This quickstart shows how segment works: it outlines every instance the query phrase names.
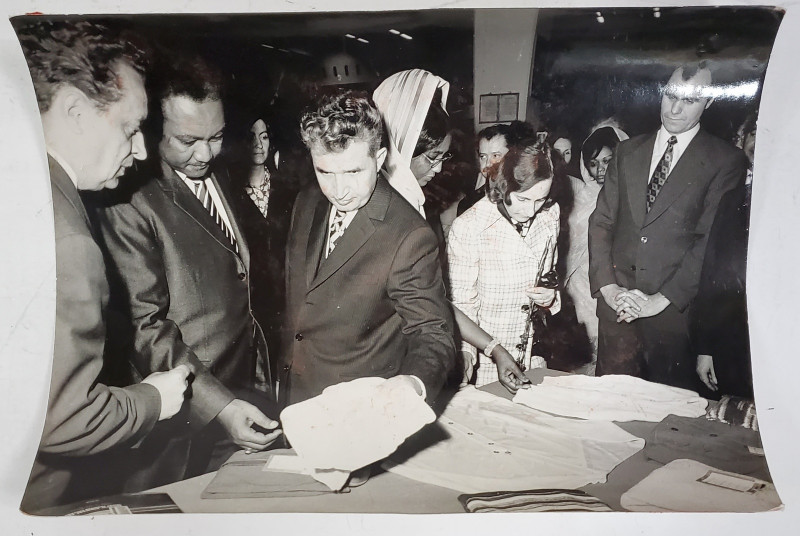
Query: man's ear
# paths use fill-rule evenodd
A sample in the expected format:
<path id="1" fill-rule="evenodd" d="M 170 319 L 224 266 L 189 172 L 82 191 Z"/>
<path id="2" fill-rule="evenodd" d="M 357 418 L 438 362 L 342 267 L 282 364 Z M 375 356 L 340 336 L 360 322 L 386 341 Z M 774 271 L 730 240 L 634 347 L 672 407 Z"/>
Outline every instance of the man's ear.
<path id="1" fill-rule="evenodd" d="M 61 90 L 60 94 L 56 98 L 55 106 L 57 106 L 59 114 L 65 122 L 67 128 L 75 134 L 83 134 L 84 122 L 88 113 L 94 110 L 87 96 L 80 90 L 71 86 L 67 86 Z"/>
<path id="2" fill-rule="evenodd" d="M 376 171 L 380 171 L 383 165 L 388 153 L 387 147 L 382 147 L 377 150 L 376 156 L 376 163 L 377 167 Z"/>

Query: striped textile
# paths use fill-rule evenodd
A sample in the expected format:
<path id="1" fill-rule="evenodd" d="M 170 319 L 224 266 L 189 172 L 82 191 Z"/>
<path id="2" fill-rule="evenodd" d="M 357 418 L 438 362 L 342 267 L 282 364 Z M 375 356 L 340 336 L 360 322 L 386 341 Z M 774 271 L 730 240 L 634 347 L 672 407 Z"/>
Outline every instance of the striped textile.
<path id="1" fill-rule="evenodd" d="M 239 253 L 238 244 L 232 231 L 225 222 L 215 205 L 204 180 L 200 180 L 196 181 L 193 181 L 195 187 L 194 192 L 197 197 L 212 217 L 222 230 L 225 235 L 229 240 L 237 253 Z"/>
<path id="2" fill-rule="evenodd" d="M 473 513 L 523 511 L 530 512 L 581 511 L 606 512 L 613 511 L 608 505 L 596 498 L 580 490 L 546 489 L 538 490 L 516 491 L 502 491 L 460 495 L 459 500 L 466 511 Z"/>
<path id="3" fill-rule="evenodd" d="M 374 92 L 373 97 L 377 107 L 383 117 L 388 131 L 389 143 L 389 152 L 385 166 L 389 183 L 396 190 L 424 216 L 423 206 L 425 199 L 422 190 L 410 169 L 410 163 L 426 117 L 437 88 L 442 88 L 442 100 L 440 104 L 444 110 L 450 84 L 441 78 L 420 68 L 395 73 L 382 82 Z"/>

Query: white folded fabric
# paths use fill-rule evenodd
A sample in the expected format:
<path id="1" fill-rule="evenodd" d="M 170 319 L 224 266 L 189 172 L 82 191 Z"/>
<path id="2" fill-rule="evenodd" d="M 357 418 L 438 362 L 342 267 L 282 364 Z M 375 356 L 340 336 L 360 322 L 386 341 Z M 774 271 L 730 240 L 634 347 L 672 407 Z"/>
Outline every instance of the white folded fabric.
<path id="1" fill-rule="evenodd" d="M 750 477 L 719 470 L 693 460 L 678 459 L 654 471 L 631 489 L 621 496 L 621 507 L 631 511 L 648 511 L 655 512 L 670 511 L 693 512 L 756 512 L 779 509 L 782 504 L 773 484 Z"/>
<path id="2" fill-rule="evenodd" d="M 687 417 L 699 417 L 704 415 L 709 402 L 692 391 L 664 385 L 625 375 L 608 375 L 597 377 L 580 375 L 545 377 L 542 383 L 519 391 L 512 400 L 517 403 L 553 414 L 591 420 L 625 422 L 630 421 L 642 421 L 659 422 L 669 414 Z"/>
<path id="3" fill-rule="evenodd" d="M 503 490 L 514 491 L 547 488 L 575 489 L 590 483 L 604 482 L 608 473 L 621 462 L 643 448 L 644 440 L 631 435 L 612 423 L 594 422 L 553 416 L 521 406 L 503 398 L 468 387 L 457 393 L 435 425 L 427 428 L 382 465 L 387 470 L 415 480 L 469 493 Z"/>
<path id="4" fill-rule="evenodd" d="M 341 489 L 352 471 L 384 458 L 396 450 L 400 444 L 426 424 L 435 421 L 435 414 L 411 386 L 404 383 L 390 382 L 382 378 L 368 377 L 338 384 L 327 388 L 319 396 L 285 408 L 280 416 L 284 432 L 298 456 L 302 458 L 314 478 L 334 489 Z"/>

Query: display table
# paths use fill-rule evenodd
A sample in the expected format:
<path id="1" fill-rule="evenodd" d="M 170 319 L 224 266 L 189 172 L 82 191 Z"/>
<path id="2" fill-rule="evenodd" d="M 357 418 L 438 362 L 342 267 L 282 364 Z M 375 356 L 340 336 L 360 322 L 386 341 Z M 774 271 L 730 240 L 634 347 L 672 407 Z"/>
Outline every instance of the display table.
<path id="1" fill-rule="evenodd" d="M 458 500 L 459 492 L 446 488 L 416 481 L 376 468 L 367 482 L 359 487 L 351 488 L 349 492 L 297 497 L 214 499 L 201 499 L 201 493 L 217 473 L 212 473 L 163 486 L 147 491 L 167 493 L 183 512 L 211 513 L 234 512 L 288 512 L 353 513 L 463 513 L 463 509 Z M 580 488 L 609 505 L 612 509 L 621 510 L 620 496 L 663 464 L 649 459 L 640 451 L 617 466 L 608 476 L 606 482 L 588 485 Z M 621 428 L 633 435 L 646 438 L 657 424 L 649 422 L 618 423 Z M 526 372 L 534 384 L 540 383 L 545 375 L 559 375 L 564 373 L 538 369 Z M 510 400 L 511 396 L 498 382 L 485 386 L 482 390 Z"/>

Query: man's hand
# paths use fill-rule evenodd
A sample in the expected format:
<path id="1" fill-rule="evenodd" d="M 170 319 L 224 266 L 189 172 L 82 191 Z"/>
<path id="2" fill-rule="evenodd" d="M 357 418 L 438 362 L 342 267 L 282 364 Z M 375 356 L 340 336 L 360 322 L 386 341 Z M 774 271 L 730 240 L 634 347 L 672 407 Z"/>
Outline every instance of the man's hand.
<path id="1" fill-rule="evenodd" d="M 608 284 L 600 289 L 600 292 L 607 305 L 611 308 L 619 315 L 621 308 L 621 303 L 630 307 L 639 307 L 633 300 L 627 300 L 619 301 L 619 297 L 628 291 L 627 289 L 616 284 Z"/>
<path id="2" fill-rule="evenodd" d="M 699 354 L 697 358 L 696 370 L 698 375 L 701 380 L 711 391 L 718 391 L 718 386 L 713 363 L 713 359 L 711 355 Z"/>
<path id="3" fill-rule="evenodd" d="M 671 303 L 662 293 L 646 294 L 638 289 L 633 289 L 619 294 L 616 299 L 620 304 L 617 310 L 618 322 L 624 321 L 629 323 L 638 318 L 645 318 L 655 316 L 661 313 Z M 634 305 L 629 305 L 632 301 Z"/>
<path id="4" fill-rule="evenodd" d="M 160 414 L 158 420 L 161 421 L 172 417 L 179 411 L 184 401 L 184 394 L 188 385 L 188 377 L 190 373 L 190 369 L 185 365 L 180 365 L 169 371 L 152 373 L 143 380 L 142 383 L 150 384 L 158 390 L 160 396 L 161 404 Z"/>
<path id="5" fill-rule="evenodd" d="M 556 294 L 556 290 L 542 287 L 533 287 L 525 291 L 527 295 L 537 306 L 544 308 L 549 308 L 555 300 Z"/>
<path id="6" fill-rule="evenodd" d="M 216 417 L 236 444 L 249 451 L 260 451 L 265 449 L 281 435 L 282 431 L 277 428 L 279 423 L 270 419 L 254 406 L 242 400 L 234 399 Z M 274 430 L 273 432 L 266 434 L 251 428 L 254 424 L 265 430 Z"/>
<path id="7" fill-rule="evenodd" d="M 503 386 L 512 393 L 516 393 L 519 388 L 526 388 L 530 387 L 530 381 L 525 375 L 509 352 L 503 346 L 499 345 L 491 352 L 497 368 L 498 379 Z"/>

